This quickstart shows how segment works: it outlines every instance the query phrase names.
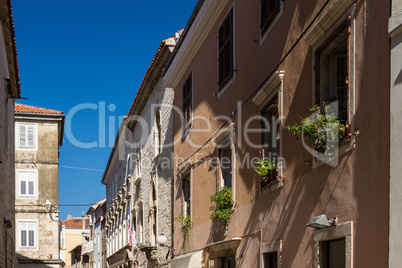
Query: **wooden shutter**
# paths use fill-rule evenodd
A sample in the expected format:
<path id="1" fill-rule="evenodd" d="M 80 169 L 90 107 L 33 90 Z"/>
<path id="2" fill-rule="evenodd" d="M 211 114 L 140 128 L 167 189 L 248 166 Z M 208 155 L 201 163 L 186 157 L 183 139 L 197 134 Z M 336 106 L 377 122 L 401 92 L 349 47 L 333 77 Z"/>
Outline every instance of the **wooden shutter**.
<path id="1" fill-rule="evenodd" d="M 26 126 L 24 125 L 19 125 L 19 147 L 26 147 L 27 145 L 27 139 Z"/>
<path id="2" fill-rule="evenodd" d="M 35 133 L 35 126 L 33 125 L 29 125 L 25 128 L 27 128 L 27 147 L 30 148 L 34 148 L 35 146 L 35 141 L 34 139 L 35 135 L 34 131 Z"/>
<path id="3" fill-rule="evenodd" d="M 25 222 L 24 224 L 20 224 L 21 232 L 21 247 L 26 247 L 27 245 L 27 230 L 24 228 L 26 228 L 25 226 Z"/>
<path id="4" fill-rule="evenodd" d="M 219 28 L 218 33 L 219 52 L 218 59 L 218 69 L 219 67 L 218 75 L 218 81 L 219 89 L 222 89 L 225 84 L 229 81 L 233 74 L 233 8 L 224 20 Z"/>
<path id="5" fill-rule="evenodd" d="M 191 120 L 192 106 L 192 73 L 190 73 L 190 74 L 184 83 L 183 88 L 183 112 L 184 120 L 183 125 L 184 129 L 187 129 Z"/>
<path id="6" fill-rule="evenodd" d="M 265 32 L 269 27 L 269 26 L 273 21 L 277 15 L 280 11 L 280 0 L 261 0 L 261 11 L 260 18 L 261 20 L 260 25 L 261 29 L 261 33 L 264 34 Z"/>
<path id="7" fill-rule="evenodd" d="M 35 243 L 33 242 L 35 242 L 34 235 L 34 230 L 29 230 L 29 247 L 34 247 Z"/>

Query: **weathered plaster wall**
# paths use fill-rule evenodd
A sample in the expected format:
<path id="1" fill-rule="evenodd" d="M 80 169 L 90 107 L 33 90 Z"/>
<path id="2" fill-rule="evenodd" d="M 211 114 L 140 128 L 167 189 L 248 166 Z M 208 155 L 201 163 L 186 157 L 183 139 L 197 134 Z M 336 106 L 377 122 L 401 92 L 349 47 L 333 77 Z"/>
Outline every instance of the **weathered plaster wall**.
<path id="1" fill-rule="evenodd" d="M 311 157 L 294 135 L 284 130 L 282 138 L 283 152 L 287 165 L 284 174 L 284 187 L 260 197 L 257 177 L 252 168 L 239 168 L 239 159 L 234 173 L 236 186 L 236 208 L 229 225 L 228 233 L 225 237 L 219 223 L 210 221 L 209 197 L 216 192 L 216 169 L 210 168 L 211 160 L 192 169 L 192 228 L 190 232 L 190 251 L 201 249 L 211 242 L 237 237 L 242 237 L 237 254 L 239 267 L 259 267 L 259 243 L 283 239 L 282 260 L 283 267 L 312 267 L 314 258 L 313 229 L 305 226 L 312 217 L 324 213 L 331 217 L 338 216 L 340 222 L 353 221 L 353 254 L 354 267 L 386 267 L 388 263 L 388 252 L 389 136 L 389 56 L 389 42 L 387 31 L 390 3 L 369 0 L 356 2 L 355 75 L 355 108 L 354 125 L 361 133 L 354 149 L 340 156 L 340 164 L 334 168 L 323 165 L 313 170 Z M 299 36 L 325 1 L 301 3 L 283 1 L 283 12 L 265 40 L 260 45 L 259 41 L 259 1 L 229 1 L 198 52 L 174 89 L 175 93 L 174 105 L 182 107 L 182 85 L 191 69 L 193 76 L 193 91 L 194 115 L 206 115 L 212 122 L 212 131 L 190 134 L 190 139 L 197 144 L 203 144 L 220 125 L 223 121 L 213 119 L 219 115 L 230 115 L 237 107 L 237 102 L 245 100 L 263 81 Z M 285 125 L 295 124 L 302 116 L 306 116 L 313 105 L 313 54 L 312 49 L 303 39 L 278 70 L 284 71 L 284 105 Z M 217 97 L 217 33 L 218 25 L 233 4 L 235 9 L 235 78 L 225 91 Z M 236 132 L 236 149 L 241 162 L 248 153 L 250 157 L 259 156 L 259 151 L 246 145 L 244 133 Z M 243 127 L 247 119 L 260 112 L 258 106 L 250 102 L 233 119 L 238 128 Z M 174 217 L 182 212 L 181 185 L 175 168 Z M 180 224 L 174 223 L 175 242 L 174 247 L 176 255 L 184 253 L 184 243 Z M 185 158 L 197 150 L 187 142 L 175 144 L 175 154 Z M 218 153 L 211 142 L 198 156 L 191 159 L 196 163 L 203 157 L 215 157 Z M 180 139 L 182 130 L 180 117 L 174 116 L 174 139 Z M 201 121 L 195 121 L 194 128 L 206 128 Z M 256 143 L 259 139 L 259 134 L 249 136 Z M 250 127 L 258 129 L 260 124 L 256 120 Z M 327 9 L 336 1 L 330 1 Z"/>

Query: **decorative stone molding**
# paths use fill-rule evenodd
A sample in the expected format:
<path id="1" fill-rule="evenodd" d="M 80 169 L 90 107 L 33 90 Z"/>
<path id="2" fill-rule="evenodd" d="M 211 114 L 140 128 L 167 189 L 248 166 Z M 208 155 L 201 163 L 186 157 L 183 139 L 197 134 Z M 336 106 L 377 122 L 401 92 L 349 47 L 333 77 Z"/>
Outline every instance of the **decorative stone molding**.
<path id="1" fill-rule="evenodd" d="M 216 144 L 218 144 L 222 142 L 225 138 L 231 135 L 235 131 L 236 123 L 231 123 L 229 126 L 222 130 L 216 135 L 212 141 Z"/>
<path id="2" fill-rule="evenodd" d="M 271 76 L 267 82 L 263 85 L 261 89 L 253 99 L 252 101 L 259 106 L 261 106 L 271 95 L 278 86 L 283 82 L 284 75 L 284 71 L 277 71 Z"/>

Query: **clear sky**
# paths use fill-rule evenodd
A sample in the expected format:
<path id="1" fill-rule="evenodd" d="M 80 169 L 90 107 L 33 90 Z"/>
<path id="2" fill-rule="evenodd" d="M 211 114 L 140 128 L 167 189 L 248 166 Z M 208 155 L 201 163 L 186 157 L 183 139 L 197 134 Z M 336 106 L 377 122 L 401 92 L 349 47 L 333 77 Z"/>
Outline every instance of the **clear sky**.
<path id="1" fill-rule="evenodd" d="M 143 77 L 161 41 L 173 35 L 177 31 L 184 28 L 198 0 L 144 1 L 126 0 L 13 0 L 13 8 L 22 94 L 28 100 L 19 100 L 19 103 L 59 110 L 67 114 L 78 107 L 85 108 L 77 111 L 71 119 L 71 133 L 76 140 L 85 143 L 97 142 L 95 148 L 79 148 L 65 136 L 63 145 L 60 149 L 59 190 L 59 205 L 74 204 L 93 204 L 105 197 L 105 186 L 100 182 L 111 150 L 108 140 L 114 141 L 119 118 L 127 113 Z M 60 206 L 60 220 L 65 219 L 67 214 L 78 216 L 90 206 Z M 103 123 L 106 127 L 106 134 L 99 136 L 99 128 Z M 99 119 L 104 104 L 105 118 Z M 115 123 L 109 123 L 110 118 L 115 118 Z"/>

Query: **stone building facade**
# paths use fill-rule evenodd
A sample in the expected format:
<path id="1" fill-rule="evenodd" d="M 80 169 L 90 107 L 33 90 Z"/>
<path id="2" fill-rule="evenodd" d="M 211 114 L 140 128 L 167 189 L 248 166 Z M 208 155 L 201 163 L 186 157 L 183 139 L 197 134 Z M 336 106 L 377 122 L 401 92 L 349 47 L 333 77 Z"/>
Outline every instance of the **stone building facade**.
<path id="1" fill-rule="evenodd" d="M 175 39 L 172 37 L 162 42 L 145 76 L 127 116 L 122 122 L 101 183 L 106 184 L 107 202 L 106 242 L 107 262 L 109 267 L 168 267 L 170 256 L 171 223 L 172 219 L 171 208 L 173 173 L 171 168 L 173 151 L 172 142 L 172 110 L 173 94 L 172 90 L 165 90 L 161 76 L 162 71 L 175 45 Z M 157 238 L 161 233 L 168 238 L 167 247 L 158 246 Z M 128 237 L 130 228 L 133 237 Z"/>
<path id="2" fill-rule="evenodd" d="M 15 170 L 16 174 L 15 183 L 15 189 L 16 247 L 18 267 L 59 267 L 63 264 L 59 255 L 59 212 L 58 207 L 59 195 L 58 182 L 59 148 L 63 142 L 64 119 L 65 115 L 59 111 L 20 104 L 15 104 Z"/>
<path id="3" fill-rule="evenodd" d="M 9 268 L 16 266 L 15 253 L 15 214 L 14 210 L 15 198 L 15 189 L 14 144 L 14 100 L 21 97 L 21 92 L 19 80 L 16 45 L 15 40 L 11 6 L 11 0 L 0 0 L 0 15 L 1 19 L 0 28 L 0 79 L 2 82 L 0 84 L 0 152 L 0 205 L 0 243 L 0 267 Z"/>

